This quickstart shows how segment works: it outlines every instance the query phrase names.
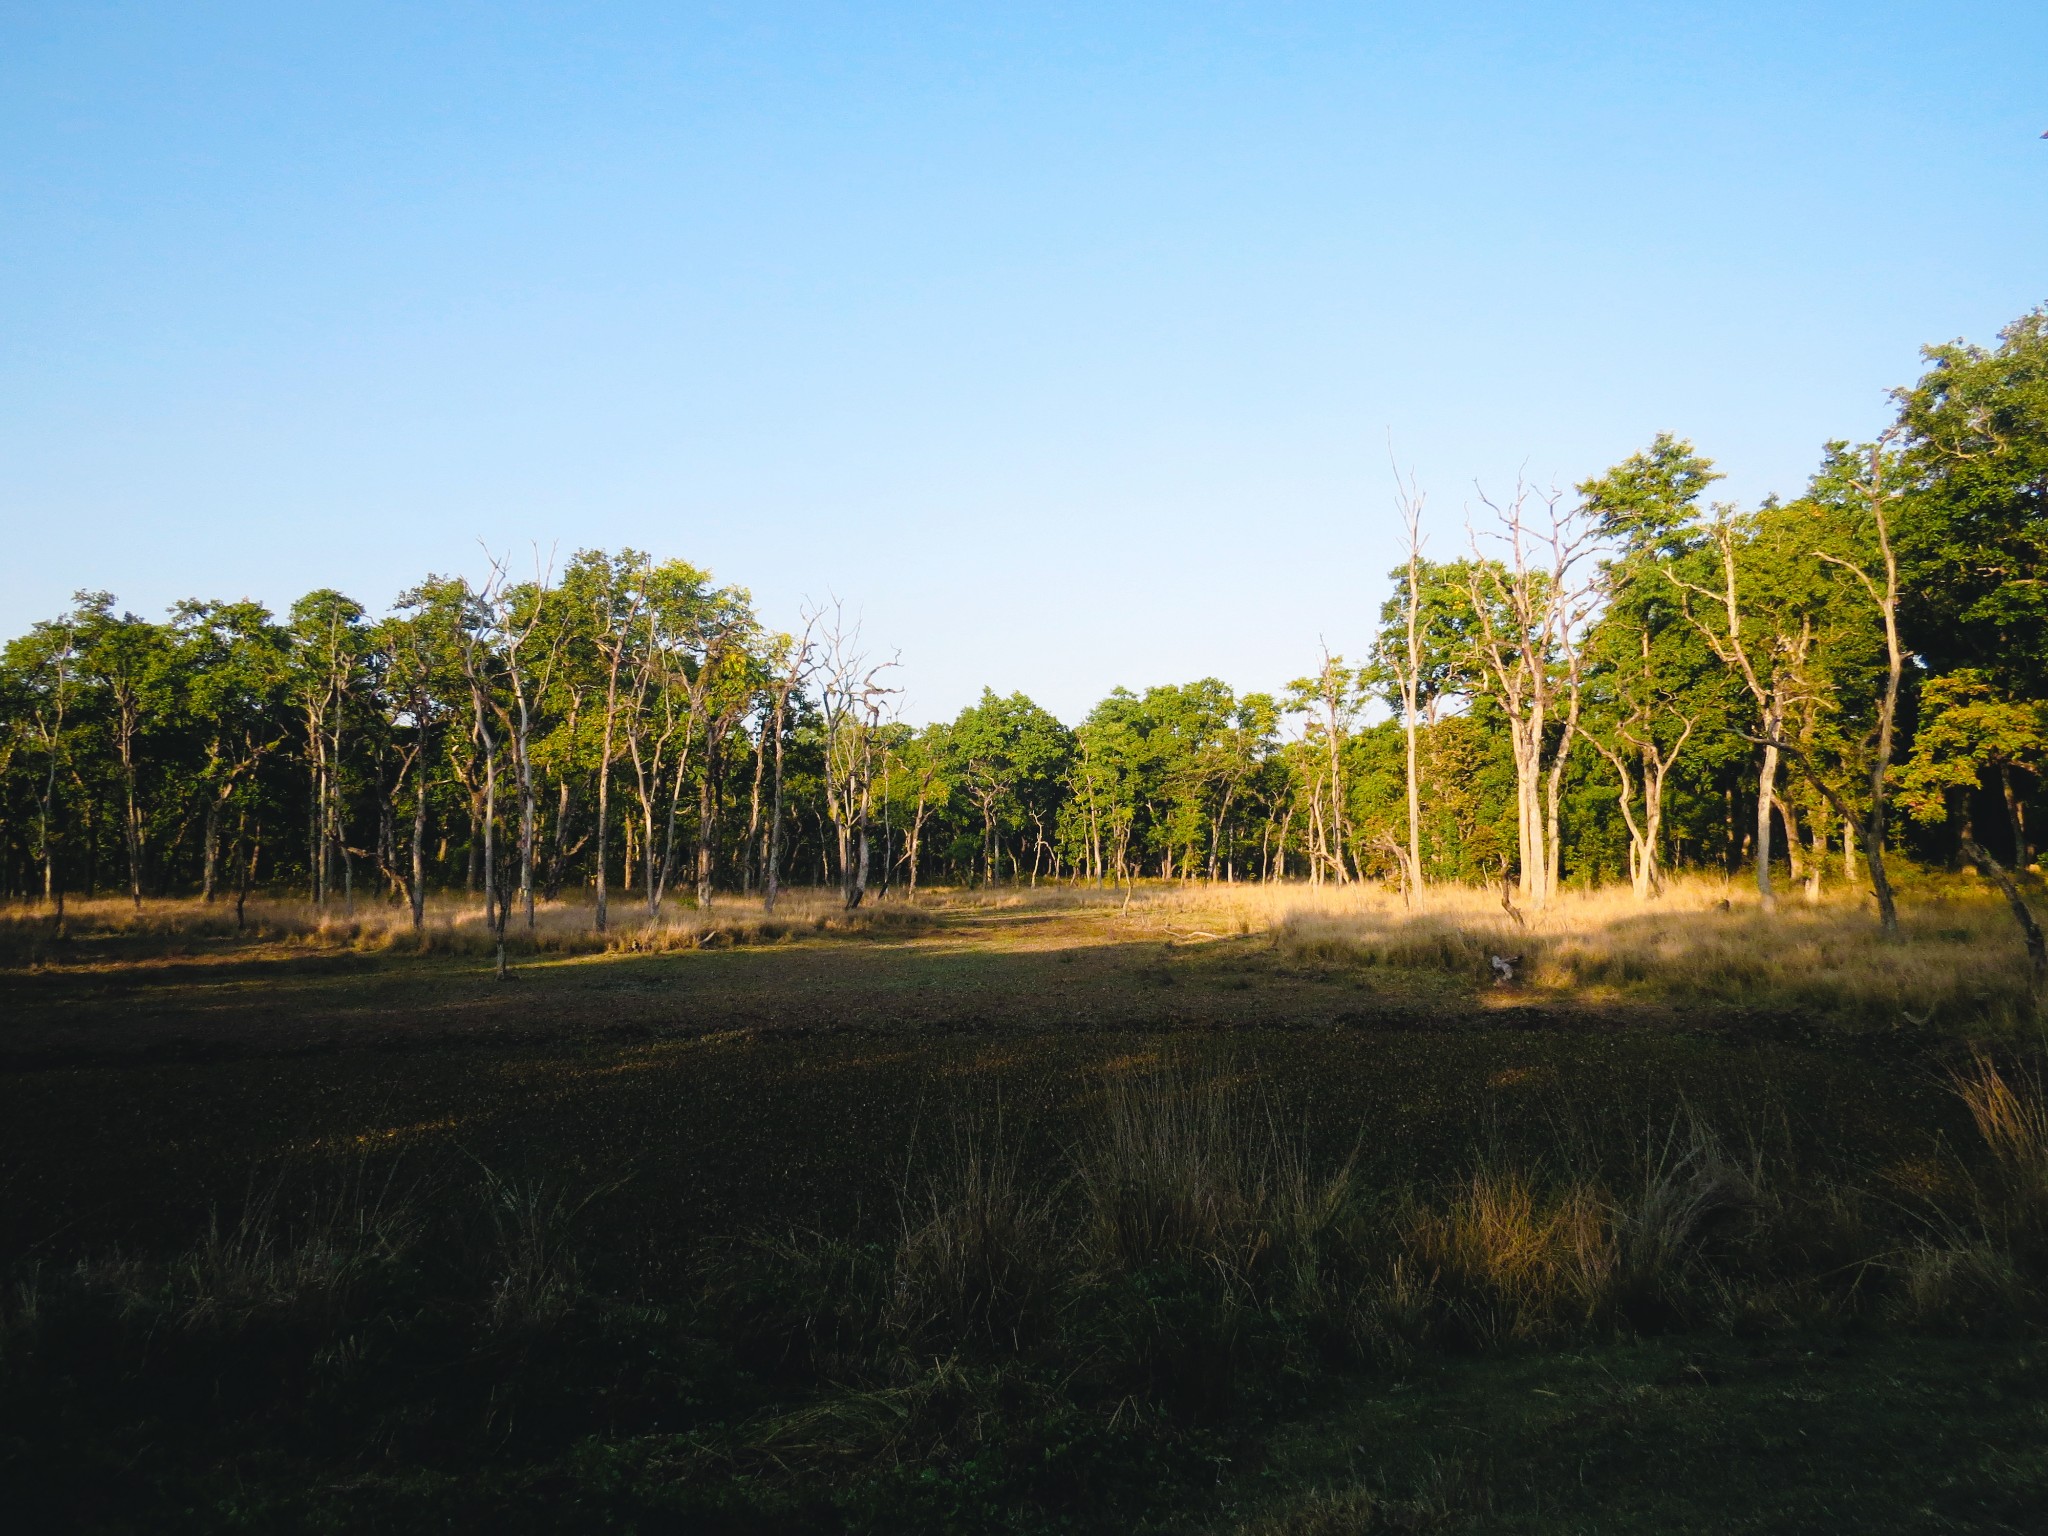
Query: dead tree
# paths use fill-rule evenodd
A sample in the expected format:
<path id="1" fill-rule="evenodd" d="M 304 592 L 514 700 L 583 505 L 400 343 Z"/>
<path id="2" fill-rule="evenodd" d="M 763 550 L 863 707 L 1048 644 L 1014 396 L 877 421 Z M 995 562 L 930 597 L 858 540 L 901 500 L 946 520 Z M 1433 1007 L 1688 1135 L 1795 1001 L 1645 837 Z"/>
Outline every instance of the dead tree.
<path id="1" fill-rule="evenodd" d="M 617 564 L 606 570 L 592 629 L 593 641 L 605 668 L 605 689 L 597 790 L 595 929 L 605 932 L 608 920 L 608 841 L 611 768 L 617 757 L 616 742 L 622 698 L 622 677 L 629 687 L 637 671 L 636 640 L 646 596 L 644 569 L 633 572 Z M 630 863 L 625 872 L 630 886 Z"/>
<path id="2" fill-rule="evenodd" d="M 872 808 L 874 759 L 877 733 L 888 698 L 896 692 L 879 681 L 897 662 L 872 663 L 862 650 L 858 622 L 848 628 L 842 606 L 835 601 L 823 640 L 820 700 L 825 736 L 825 784 L 827 808 L 837 836 L 843 902 L 847 911 L 858 907 L 865 896 L 869 863 L 869 819 Z"/>
<path id="3" fill-rule="evenodd" d="M 1401 694 L 1405 752 L 1405 777 L 1407 824 L 1407 846 L 1404 867 L 1409 907 L 1419 910 L 1424 904 L 1418 750 L 1422 656 L 1420 581 L 1424 540 L 1419 525 L 1426 499 L 1415 487 L 1412 476 L 1405 486 L 1396 472 L 1396 491 L 1404 522 L 1407 551 L 1407 568 L 1403 610 L 1405 648 L 1395 661 L 1395 672 Z"/>
<path id="4" fill-rule="evenodd" d="M 1556 890 L 1560 870 L 1559 827 L 1562 772 L 1578 728 L 1583 682 L 1578 639 L 1593 602 L 1593 584 L 1576 580 L 1578 567 L 1592 548 L 1593 527 L 1582 510 L 1560 512 L 1561 493 L 1543 495 L 1544 527 L 1535 527 L 1530 516 L 1531 490 L 1521 483 L 1505 506 L 1480 498 L 1494 513 L 1500 531 L 1489 535 L 1503 549 L 1503 558 L 1489 559 L 1482 553 L 1479 534 L 1468 531 L 1473 555 L 1466 586 L 1477 631 L 1475 643 L 1482 681 L 1506 717 L 1517 780 L 1519 887 L 1529 905 L 1540 908 Z M 1549 735 L 1554 723 L 1562 728 L 1554 744 Z"/>
<path id="5" fill-rule="evenodd" d="M 778 642 L 781 666 L 769 685 L 770 707 L 767 728 L 772 734 L 773 766 L 763 890 L 765 911 L 773 913 L 779 895 L 782 829 L 784 820 L 784 752 L 789 701 L 809 681 L 815 661 L 813 635 L 818 616 L 807 615 L 801 637 L 781 636 Z"/>
<path id="6" fill-rule="evenodd" d="M 494 696 L 493 703 L 511 750 L 519 805 L 518 890 L 529 935 L 535 929 L 534 888 L 536 805 L 530 748 L 535 699 L 543 695 L 560 645 L 543 647 L 538 676 L 526 651 L 549 613 L 550 572 L 541 567 L 536 549 L 535 585 L 524 593 L 509 584 L 505 564 L 487 553 L 492 572 L 479 599 L 503 671 L 509 700 Z"/>

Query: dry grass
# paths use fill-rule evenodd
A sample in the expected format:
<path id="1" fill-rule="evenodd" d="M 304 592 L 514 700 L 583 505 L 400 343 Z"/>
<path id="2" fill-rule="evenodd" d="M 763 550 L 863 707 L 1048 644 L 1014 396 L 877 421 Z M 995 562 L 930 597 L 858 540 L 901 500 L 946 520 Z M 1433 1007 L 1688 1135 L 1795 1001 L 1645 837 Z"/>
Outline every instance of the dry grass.
<path id="1" fill-rule="evenodd" d="M 2032 1005 L 2025 956 L 2002 904 L 1967 880 L 1928 886 L 1903 908 L 1901 941 L 1885 940 L 1867 903 L 1845 896 L 1813 904 L 1787 899 L 1774 915 L 1761 912 L 1753 895 L 1714 879 L 1676 881 L 1661 899 L 1641 905 L 1623 888 L 1565 892 L 1542 911 L 1503 912 L 1496 891 L 1437 888 L 1420 914 L 1383 889 L 1358 887 L 1235 893 L 1222 899 L 1229 914 L 1272 933 L 1281 952 L 1294 960 L 1441 971 L 1476 982 L 1493 983 L 1492 955 L 1518 959 L 1514 987 L 1519 991 L 1590 999 L 1635 998 L 1766 1007 L 1871 1028 L 1934 1024 L 2011 1029 L 2032 1020 Z"/>
<path id="2" fill-rule="evenodd" d="M 1233 1536 L 1379 1536 L 1462 1527 L 1491 1511 L 1491 1500 L 1483 1480 L 1463 1462 L 1431 1456 L 1414 1492 L 1399 1498 L 1384 1488 L 1362 1482 L 1315 1490 L 1282 1512 L 1237 1525 Z"/>
<path id="3" fill-rule="evenodd" d="M 1016 1346 L 1037 1325 L 1055 1280 L 1058 1252 L 1055 1212 L 1058 1192 L 1028 1180 L 999 1123 L 989 1127 L 964 1126 L 956 1131 L 949 1154 L 926 1177 L 922 1190 L 905 1193 L 900 1205 L 900 1228 L 884 1306 L 886 1326 L 905 1339 L 947 1348 L 968 1340 Z"/>
<path id="4" fill-rule="evenodd" d="M 847 913 L 832 889 L 790 890 L 771 916 L 756 897 L 724 896 L 704 912 L 671 900 L 655 918 L 628 896 L 613 902 L 609 932 L 598 933 L 587 901 L 540 903 L 532 931 L 516 913 L 508 934 L 512 956 L 659 952 L 773 943 L 814 935 L 897 937 L 957 924 L 989 942 L 977 917 L 1045 915 L 1039 932 L 1119 942 L 1202 944 L 1264 935 L 1287 963 L 1425 973 L 1495 991 L 1495 955 L 1514 960 L 1514 980 L 1497 994 L 1601 1002 L 1627 1000 L 1764 1008 L 1863 1029 L 1938 1025 L 1997 1034 L 2034 1021 L 2026 959 L 2001 902 L 1972 878 L 1913 874 L 1897 943 L 1885 941 L 1866 900 L 1844 893 L 1813 904 L 1794 897 L 1766 915 L 1749 888 L 1706 877 L 1676 880 L 1660 899 L 1639 904 L 1625 887 L 1566 891 L 1541 911 L 1505 912 L 1494 889 L 1436 887 L 1419 913 L 1382 886 L 1143 884 L 1129 890 L 1068 883 L 922 891 L 913 902 L 897 894 Z M 283 898 L 252 901 L 239 931 L 231 902 L 99 900 L 72 902 L 61 938 L 50 915 L 31 903 L 0 908 L 0 967 L 23 968 L 214 953 L 254 941 L 285 949 L 483 955 L 495 947 L 480 901 L 437 897 L 417 934 L 404 907 L 359 900 L 355 913 Z"/>
<path id="5" fill-rule="evenodd" d="M 1074 1180 L 1081 1197 L 1084 1262 L 1099 1272 L 1113 1273 L 1192 1265 L 1214 1274 L 1230 1289 L 1271 1303 L 1290 1304 L 1316 1291 L 1329 1238 L 1352 1204 L 1352 1165 L 1316 1171 L 1300 1139 L 1282 1132 L 1267 1110 L 1239 1098 L 1228 1086 L 1171 1070 L 1154 1077 L 1111 1077 L 1093 1134 L 1073 1152 Z"/>
<path id="6" fill-rule="evenodd" d="M 1991 1176 L 1977 1183 L 1978 1223 L 1985 1235 L 2029 1270 L 2048 1276 L 2048 1095 L 2038 1074 L 2015 1070 L 2009 1075 L 1988 1058 L 1979 1054 L 1969 1072 L 1957 1075 L 1954 1089 L 1965 1104 L 1991 1158 Z"/>
<path id="7" fill-rule="evenodd" d="M 388 1168 L 381 1176 L 358 1164 L 287 1206 L 282 1175 L 250 1190 L 234 1220 L 224 1222 L 216 1211 L 199 1240 L 167 1261 L 146 1262 L 116 1252 L 80 1259 L 71 1278 L 78 1287 L 114 1297 L 124 1312 L 166 1319 L 187 1330 L 233 1330 L 255 1320 L 341 1311 L 370 1279 L 404 1258 L 421 1233 L 422 1217 L 408 1193 L 395 1188 Z"/>
<path id="8" fill-rule="evenodd" d="M 1573 1180 L 1552 1191 L 1542 1191 L 1520 1170 L 1482 1169 L 1444 1207 L 1416 1214 L 1407 1241 L 1418 1266 L 1433 1276 L 1440 1297 L 1477 1340 L 1485 1343 L 1541 1339 L 1582 1329 L 1601 1315 L 1611 1294 L 1619 1263 L 1618 1247 L 1602 1193 L 1585 1181 Z"/>
<path id="9" fill-rule="evenodd" d="M 71 965 L 79 940 L 114 946 L 125 956 L 179 957 L 205 953 L 237 940 L 327 952 L 486 955 L 496 946 L 482 901 L 445 896 L 429 901 L 422 927 L 415 931 L 407 907 L 360 899 L 351 914 L 338 900 L 319 908 L 304 899 L 252 898 L 239 925 L 232 901 L 179 898 L 145 901 L 138 907 L 125 897 L 69 901 L 61 935 L 52 914 L 35 903 L 0 908 L 0 967 L 21 968 Z M 511 953 L 556 955 L 659 952 L 769 943 L 815 934 L 892 936 L 920 932 L 932 924 L 933 902 L 893 899 L 846 911 L 835 891 L 804 889 L 785 892 L 771 915 L 755 897 L 723 897 L 707 910 L 682 906 L 672 898 L 654 918 L 634 899 L 613 901 L 606 932 L 596 930 L 593 906 L 581 901 L 537 902 L 533 929 L 516 910 L 506 933 Z"/>
<path id="10" fill-rule="evenodd" d="M 1769 915 L 1761 910 L 1752 885 L 1704 876 L 1675 878 L 1662 895 L 1645 904 L 1624 886 L 1566 890 L 1543 909 L 1503 910 L 1497 888 L 1433 887 L 1422 912 L 1410 911 L 1397 891 L 1380 885 L 1145 883 L 1126 893 L 1115 886 L 1055 885 L 933 894 L 948 911 L 1032 909 L 1111 916 L 1120 936 L 1199 944 L 1266 934 L 1284 958 L 1301 963 L 1428 972 L 1491 988 L 1499 981 L 1491 957 L 1515 961 L 1511 995 L 1568 997 L 1595 1002 L 1627 999 L 1769 1008 L 1863 1028 L 1944 1025 L 2005 1031 L 2031 1024 L 2035 1017 L 2026 958 L 2001 899 L 1973 876 L 1902 871 L 1901 939 L 1885 940 L 1869 897 L 1839 890 L 1814 903 L 1790 892 Z"/>

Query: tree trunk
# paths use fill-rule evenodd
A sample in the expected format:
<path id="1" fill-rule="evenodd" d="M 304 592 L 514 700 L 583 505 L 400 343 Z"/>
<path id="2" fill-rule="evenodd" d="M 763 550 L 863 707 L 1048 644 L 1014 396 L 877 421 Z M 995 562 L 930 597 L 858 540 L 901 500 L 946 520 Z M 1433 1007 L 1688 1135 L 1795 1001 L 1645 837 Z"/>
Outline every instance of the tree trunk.
<path id="1" fill-rule="evenodd" d="M 202 901 L 210 906 L 215 894 L 221 800 L 217 796 L 210 798 L 206 812 L 202 836 Z"/>
<path id="2" fill-rule="evenodd" d="M 1661 895 L 1663 888 L 1660 861 L 1662 806 L 1665 782 L 1669 764 L 1664 761 L 1651 761 L 1646 748 L 1644 767 L 1644 796 L 1643 877 L 1645 893 L 1649 896 Z"/>
<path id="3" fill-rule="evenodd" d="M 135 807 L 135 727 L 124 722 L 121 731 L 121 783 L 127 792 L 127 816 L 123 822 L 123 833 L 129 858 L 129 897 L 135 901 L 135 909 L 141 912 L 141 811 Z"/>
<path id="4" fill-rule="evenodd" d="M 707 724 L 706 748 L 699 794 L 695 882 L 697 903 L 700 910 L 710 910 L 713 897 L 712 889 L 717 805 L 718 742 L 712 734 L 712 727 Z"/>
<path id="5" fill-rule="evenodd" d="M 759 881 L 761 857 L 761 815 L 765 765 L 766 730 L 757 734 L 754 755 L 754 766 L 748 824 L 744 873 L 744 892 L 750 896 Z"/>
<path id="6" fill-rule="evenodd" d="M 783 821 L 783 800 L 784 752 L 783 729 L 786 695 L 778 694 L 773 719 L 774 743 L 771 804 L 767 837 L 767 862 L 764 874 L 764 912 L 773 913 L 779 893 L 779 869 L 781 853 L 781 832 Z"/>
<path id="7" fill-rule="evenodd" d="M 238 818 L 237 849 L 237 885 L 235 911 L 237 933 L 244 931 L 246 902 L 253 879 L 258 849 L 250 843 L 247 825 L 247 814 L 244 810 Z"/>
<path id="8" fill-rule="evenodd" d="M 1966 830 L 1962 840 L 1963 851 L 1981 871 L 1999 887 L 2022 934 L 2029 960 L 2032 999 L 2036 1016 L 2041 1014 L 2044 1002 L 2048 1000 L 2048 943 L 2010 873 L 1971 837 Z"/>
<path id="9" fill-rule="evenodd" d="M 533 934 L 536 926 L 533 877 L 535 864 L 536 806 L 529 750 L 530 719 L 523 688 L 518 697 L 519 717 L 515 738 L 517 757 L 516 767 L 520 802 L 519 893 L 528 934 Z"/>
<path id="10" fill-rule="evenodd" d="M 1788 880 L 1793 883 L 1801 883 L 1804 872 L 1801 857 L 1802 847 L 1797 819 L 1792 807 L 1782 796 L 1774 797 L 1774 805 L 1787 851 L 1788 871 Z"/>
<path id="11" fill-rule="evenodd" d="M 1817 807 L 1809 819 L 1805 898 L 1810 905 L 1818 905 L 1823 897 L 1825 866 L 1829 842 L 1825 816 Z"/>
<path id="12" fill-rule="evenodd" d="M 2030 851 L 2027 846 L 2022 807 L 2013 785 L 2010 765 L 2002 760 L 1999 764 L 2000 785 L 2011 835 L 2013 852 L 2013 869 L 2023 871 L 2031 864 Z"/>
<path id="13" fill-rule="evenodd" d="M 607 879 L 609 786 L 616 719 L 616 683 L 617 663 L 615 659 L 608 682 L 601 755 L 598 767 L 595 890 L 595 928 L 600 933 L 606 931 L 608 919 L 608 888 Z"/>
<path id="14" fill-rule="evenodd" d="M 425 729 L 422 725 L 419 754 L 416 764 L 415 801 L 410 852 L 411 883 L 408 893 L 413 929 L 416 935 L 421 934 L 424 926 L 425 840 L 428 816 Z"/>
<path id="15" fill-rule="evenodd" d="M 1756 882 L 1762 909 L 1767 913 L 1776 911 L 1776 901 L 1772 883 L 1772 811 L 1778 767 L 1779 750 L 1776 745 L 1768 744 L 1764 747 L 1758 783 L 1755 843 Z M 1767 723 L 1767 732 L 1775 736 L 1775 731 Z"/>
<path id="16" fill-rule="evenodd" d="M 1873 889 L 1878 905 L 1882 930 L 1888 937 L 1897 938 L 1899 927 L 1895 899 L 1884 860 L 1882 842 L 1882 823 L 1874 820 L 1864 828 L 1864 852 L 1869 865 Z"/>

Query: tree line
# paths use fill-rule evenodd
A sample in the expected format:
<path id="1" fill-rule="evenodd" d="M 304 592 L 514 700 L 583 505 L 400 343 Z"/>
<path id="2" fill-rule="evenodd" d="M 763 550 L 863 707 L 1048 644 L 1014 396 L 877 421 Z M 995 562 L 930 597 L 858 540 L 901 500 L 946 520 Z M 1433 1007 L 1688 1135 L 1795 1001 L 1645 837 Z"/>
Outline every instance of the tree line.
<path id="1" fill-rule="evenodd" d="M 914 728 L 897 718 L 894 661 L 870 654 L 837 607 L 807 614 L 788 632 L 762 623 L 748 594 L 681 560 L 583 550 L 561 567 L 424 579 L 380 618 L 337 590 L 313 591 L 280 616 L 251 601 L 186 601 L 153 622 L 94 592 L 7 644 L 0 658 L 0 884 L 59 907 L 68 891 L 245 899 L 252 890 L 299 890 L 321 905 L 388 900 L 422 918 L 430 889 L 480 896 L 500 937 L 542 902 L 576 892 L 603 928 L 615 911 L 835 884 L 847 905 L 924 882 L 1211 880 L 1395 881 L 1419 904 L 1442 882 L 1500 881 L 1504 900 L 1539 908 L 1566 883 L 1626 880 L 1647 900 L 1675 867 L 1751 871 L 1764 904 L 1838 880 L 1870 888 L 1885 925 L 1896 924 L 1888 860 L 1971 861 L 2020 901 L 2048 744 L 2048 312 L 2034 311 L 1984 345 L 1937 346 L 1874 442 L 1830 442 L 1803 493 L 1742 508 L 1712 499 L 1717 469 L 1687 441 L 1669 434 L 1568 493 L 1525 486 L 1478 502 L 1452 547 L 1433 552 L 1424 495 L 1401 485 L 1408 548 L 1361 657 L 1326 654 L 1284 690 L 1239 694 L 1218 679 L 1113 692 L 1071 728 L 1021 694 L 984 696 L 953 719 Z"/>

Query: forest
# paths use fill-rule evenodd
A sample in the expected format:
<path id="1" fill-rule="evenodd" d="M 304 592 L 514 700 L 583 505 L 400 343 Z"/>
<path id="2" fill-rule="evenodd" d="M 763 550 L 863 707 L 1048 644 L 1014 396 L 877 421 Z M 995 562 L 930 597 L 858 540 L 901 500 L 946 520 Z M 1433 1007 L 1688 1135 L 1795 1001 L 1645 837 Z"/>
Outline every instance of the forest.
<path id="1" fill-rule="evenodd" d="M 185 600 L 158 623 L 95 591 L 6 644 L 0 664 L 0 886 L 17 898 L 305 895 L 318 905 L 390 902 L 421 919 L 430 890 L 481 894 L 500 939 L 543 901 L 588 900 L 598 929 L 620 905 L 640 912 L 799 885 L 836 886 L 846 906 L 932 883 L 1161 880 L 1392 882 L 1420 901 L 1435 884 L 1501 882 L 1507 900 L 1538 908 L 1560 888 L 1623 881 L 1648 899 L 1672 870 L 1752 871 L 1762 898 L 1869 882 L 1883 923 L 1895 924 L 1886 859 L 1975 866 L 2003 883 L 2032 861 L 2048 721 L 2048 310 L 2015 320 L 1993 346 L 1937 345 L 1874 442 L 1828 442 L 1803 493 L 1745 508 L 1714 500 L 1714 463 L 1670 433 L 1571 490 L 1480 491 L 1462 528 L 1431 516 L 1419 487 L 1401 486 L 1408 552 L 1385 594 L 1360 573 L 1361 654 L 1312 656 L 1284 691 L 1238 693 L 1216 678 L 1113 692 L 1070 726 L 1019 694 L 984 696 L 948 722 L 904 723 L 897 666 L 834 604 L 777 629 L 746 592 L 681 559 L 583 549 L 559 566 L 493 559 L 486 577 L 427 576 L 379 618 L 355 598 L 322 587 L 278 615 L 248 600 Z"/>

